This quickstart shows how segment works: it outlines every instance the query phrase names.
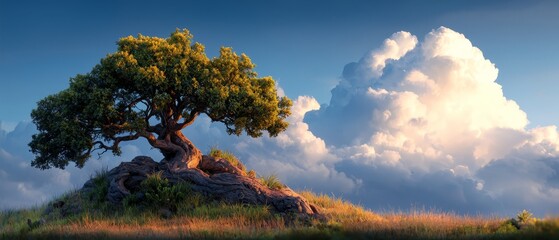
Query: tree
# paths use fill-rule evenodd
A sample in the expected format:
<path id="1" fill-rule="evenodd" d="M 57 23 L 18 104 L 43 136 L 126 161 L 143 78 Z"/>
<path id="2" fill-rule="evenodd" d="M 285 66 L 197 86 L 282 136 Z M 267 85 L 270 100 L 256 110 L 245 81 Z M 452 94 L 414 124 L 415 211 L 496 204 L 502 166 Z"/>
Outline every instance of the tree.
<path id="1" fill-rule="evenodd" d="M 121 152 L 119 145 L 123 142 L 144 138 L 164 155 L 167 166 L 174 171 L 198 167 L 202 154 L 189 139 L 180 131 L 193 123 L 200 114 L 205 114 L 213 121 L 221 122 L 227 127 L 227 133 L 239 135 L 244 132 L 251 137 L 260 137 L 265 130 L 272 136 L 276 136 L 288 127 L 284 119 L 290 114 L 291 100 L 286 97 L 278 97 L 274 80 L 270 77 L 258 77 L 250 58 L 243 54 L 239 56 L 229 48 L 221 47 L 220 56 L 210 59 L 206 56 L 203 45 L 199 43 L 191 44 L 192 36 L 187 30 L 177 30 L 167 39 L 143 36 L 122 38 L 118 42 L 118 50 L 102 59 L 89 73 L 72 77 L 68 88 L 41 100 L 31 114 L 39 132 L 33 136 L 29 146 L 36 157 L 31 166 L 43 169 L 55 167 L 64 169 L 71 161 L 81 168 L 95 150 L 100 154 L 109 151 L 118 156 Z"/>

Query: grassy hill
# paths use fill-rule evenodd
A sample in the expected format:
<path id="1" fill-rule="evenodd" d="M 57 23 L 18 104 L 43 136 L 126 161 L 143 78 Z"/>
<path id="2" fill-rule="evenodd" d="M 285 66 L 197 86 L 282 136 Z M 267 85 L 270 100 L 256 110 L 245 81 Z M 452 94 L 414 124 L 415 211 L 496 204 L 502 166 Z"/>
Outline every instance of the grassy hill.
<path id="1" fill-rule="evenodd" d="M 185 205 L 179 206 L 176 215 L 166 216 L 155 208 L 127 207 L 120 209 L 113 209 L 109 206 L 103 206 L 93 203 L 81 213 L 64 215 L 59 212 L 53 215 L 58 215 L 44 222 L 39 221 L 48 205 L 29 209 L 3 211 L 0 215 L 0 238 L 5 239 L 25 239 L 30 238 L 53 239 L 145 239 L 161 238 L 194 239 L 559 239 L 559 219 L 533 220 L 519 230 L 508 219 L 457 216 L 453 214 L 418 211 L 407 213 L 392 213 L 379 215 L 339 199 L 323 195 L 317 195 L 310 192 L 301 192 L 309 201 L 321 207 L 327 219 L 304 219 L 271 213 L 266 206 L 253 206 L 231 205 L 215 202 L 198 202 L 189 207 Z M 79 196 L 78 192 L 72 192 L 60 198 L 65 199 Z M 27 224 L 28 218 L 32 220 L 31 226 Z"/>
<path id="2" fill-rule="evenodd" d="M 318 195 L 307 191 L 299 193 L 320 209 L 322 216 L 316 218 L 291 214 L 282 214 L 276 213 L 266 206 L 251 206 L 236 204 L 228 204 L 207 198 L 191 190 L 187 184 L 179 184 L 171 186 L 157 174 L 150 175 L 142 184 L 144 197 L 142 199 L 132 196 L 125 199 L 122 206 L 109 205 L 104 199 L 108 190 L 107 172 L 103 171 L 93 177 L 95 185 L 94 191 L 87 194 L 77 190 L 65 194 L 42 206 L 20 210 L 8 210 L 0 212 L 0 239 L 27 239 L 31 238 L 50 239 L 559 239 L 559 218 L 539 219 L 533 218 L 529 212 L 523 211 L 512 219 L 460 216 L 454 214 L 423 211 L 414 211 L 406 213 L 395 213 L 377 214 L 338 198 L 325 195 Z M 261 178 L 263 183 L 270 188 L 280 188 L 284 186 L 274 176 Z M 214 152 L 214 154 L 227 154 L 222 152 Z"/>

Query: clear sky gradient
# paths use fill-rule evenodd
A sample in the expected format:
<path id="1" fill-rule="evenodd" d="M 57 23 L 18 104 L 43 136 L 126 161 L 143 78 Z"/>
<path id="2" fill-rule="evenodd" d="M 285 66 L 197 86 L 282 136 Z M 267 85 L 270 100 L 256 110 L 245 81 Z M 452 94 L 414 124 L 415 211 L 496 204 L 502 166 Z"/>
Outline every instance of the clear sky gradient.
<path id="1" fill-rule="evenodd" d="M 367 51 L 377 46 L 391 33 L 402 30 L 421 36 L 442 25 L 464 33 L 501 70 L 497 81 L 503 86 L 506 97 L 516 100 L 528 115 L 532 126 L 555 124 L 559 123 L 559 111 L 550 111 L 549 106 L 558 101 L 559 73 L 559 22 L 556 15 L 559 5 L 556 1 L 298 1 L 47 1 L 11 1 L 1 0 L 0 7 L 0 119 L 7 128 L 23 120 L 30 120 L 29 113 L 39 99 L 66 88 L 69 78 L 79 73 L 87 73 L 103 56 L 116 50 L 115 42 L 121 37 L 139 34 L 166 37 L 176 28 L 188 28 L 199 42 L 205 44 L 209 56 L 215 56 L 220 46 L 232 46 L 236 52 L 248 54 L 256 64 L 260 75 L 272 75 L 291 98 L 303 95 L 313 96 L 321 103 L 329 103 L 330 91 L 338 82 L 344 65 L 358 59 Z"/>

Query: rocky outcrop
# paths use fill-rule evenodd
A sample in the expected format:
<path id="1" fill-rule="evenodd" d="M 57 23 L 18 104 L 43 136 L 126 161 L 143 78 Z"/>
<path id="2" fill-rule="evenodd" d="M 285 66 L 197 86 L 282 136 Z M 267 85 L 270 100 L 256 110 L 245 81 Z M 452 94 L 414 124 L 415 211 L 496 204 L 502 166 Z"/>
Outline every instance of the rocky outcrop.
<path id="1" fill-rule="evenodd" d="M 190 168 L 177 171 L 168 169 L 167 165 L 158 163 L 146 156 L 135 157 L 131 162 L 124 162 L 108 172 L 107 178 L 109 183 L 109 187 L 106 200 L 114 204 L 121 204 L 124 197 L 139 191 L 140 184 L 148 175 L 161 171 L 163 176 L 172 184 L 179 182 L 188 182 L 194 191 L 200 193 L 208 198 L 229 203 L 237 203 L 253 205 L 267 205 L 277 212 L 311 215 L 319 214 L 318 209 L 301 196 L 287 187 L 280 189 L 271 189 L 261 183 L 258 179 L 249 177 L 245 172 L 223 159 L 218 159 L 208 156 L 203 156 L 197 168 Z M 83 185 L 82 192 L 86 193 L 94 188 L 94 183 L 91 179 Z"/>

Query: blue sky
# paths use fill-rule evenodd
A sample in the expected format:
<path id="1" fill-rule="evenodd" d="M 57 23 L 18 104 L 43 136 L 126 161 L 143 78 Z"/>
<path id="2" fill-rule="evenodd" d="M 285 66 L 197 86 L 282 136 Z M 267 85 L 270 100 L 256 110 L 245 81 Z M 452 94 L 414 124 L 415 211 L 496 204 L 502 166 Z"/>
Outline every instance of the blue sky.
<path id="1" fill-rule="evenodd" d="M 83 169 L 72 168 L 41 171 L 28 166 L 33 157 L 28 151 L 27 144 L 35 130 L 29 116 L 37 101 L 66 88 L 70 77 L 87 72 L 107 54 L 114 52 L 118 38 L 139 34 L 166 37 L 177 28 L 188 28 L 198 42 L 203 43 L 209 56 L 215 56 L 221 46 L 231 46 L 237 53 L 246 53 L 254 62 L 260 75 L 271 75 L 294 102 L 288 130 L 275 138 L 264 137 L 257 139 L 227 136 L 223 126 L 202 117 L 184 132 L 203 152 L 213 145 L 232 151 L 249 167 L 262 174 L 277 174 L 282 181 L 295 189 L 306 189 L 339 196 L 377 211 L 408 209 L 418 206 L 468 214 L 511 215 L 523 209 L 531 210 L 539 216 L 559 213 L 559 113 L 553 105 L 559 101 L 559 43 L 558 1 L 312 1 L 63 1 L 52 2 L 0 0 L 0 196 L 0 209 L 27 206 L 43 202 L 72 188 L 79 188 L 95 170 L 104 167 L 113 167 L 138 155 L 148 155 L 157 160 L 162 156 L 143 140 L 125 145 L 121 158 L 108 155 L 89 161 Z"/>
<path id="2" fill-rule="evenodd" d="M 65 88 L 69 78 L 78 73 L 88 72 L 102 57 L 116 49 L 115 43 L 120 37 L 139 34 L 165 37 L 176 28 L 189 28 L 197 40 L 205 45 L 209 55 L 215 55 L 220 46 L 230 46 L 249 55 L 257 65 L 260 74 L 273 76 L 291 97 L 306 95 L 314 96 L 321 104 L 330 100 L 330 90 L 336 85 L 344 65 L 359 58 L 393 32 L 403 30 L 422 35 L 439 26 L 446 26 L 465 34 L 500 70 L 499 81 L 508 97 L 516 100 L 528 114 L 533 125 L 556 124 L 559 120 L 559 114 L 542 107 L 559 100 L 555 91 L 559 74 L 559 47 L 557 43 L 559 24 L 554 15 L 559 5 L 551 1 L 310 1 L 161 1 L 156 4 L 150 1 L 58 1 L 54 2 L 34 1 L 2 1 L 0 5 L 0 118 L 4 123 L 13 125 L 22 120 L 29 120 L 29 113 L 39 99 Z"/>

